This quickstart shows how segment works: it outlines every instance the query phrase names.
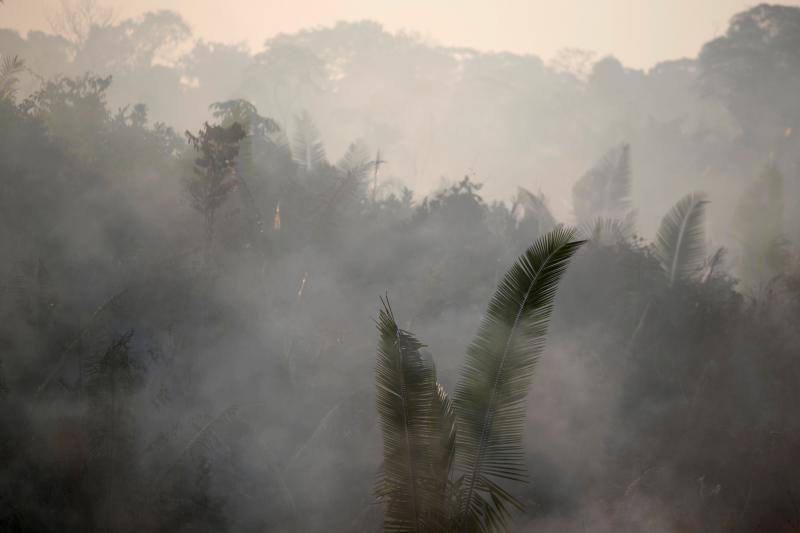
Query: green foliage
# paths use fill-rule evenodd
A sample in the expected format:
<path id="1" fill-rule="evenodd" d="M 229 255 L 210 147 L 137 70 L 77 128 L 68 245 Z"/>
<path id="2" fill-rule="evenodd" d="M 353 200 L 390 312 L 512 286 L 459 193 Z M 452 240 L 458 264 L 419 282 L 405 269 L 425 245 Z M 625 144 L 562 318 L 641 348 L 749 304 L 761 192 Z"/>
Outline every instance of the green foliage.
<path id="1" fill-rule="evenodd" d="M 457 422 L 455 469 L 462 476 L 462 492 L 459 497 L 459 522 L 463 531 L 495 529 L 505 525 L 510 515 L 510 507 L 521 507 L 520 503 L 502 487 L 504 481 L 524 481 L 525 475 L 522 440 L 527 392 L 537 359 L 544 347 L 547 328 L 557 287 L 571 257 L 584 242 L 574 240 L 574 230 L 558 228 L 539 238 L 506 274 L 493 296 L 475 339 L 468 348 L 466 362 L 455 393 L 454 404 Z"/>
<path id="2" fill-rule="evenodd" d="M 539 238 L 506 274 L 493 296 L 477 335 L 467 352 L 466 362 L 451 406 L 441 386 L 437 384 L 433 363 L 420 355 L 422 344 L 412 335 L 398 328 L 388 304 L 378 315 L 379 338 L 377 374 L 378 408 L 384 440 L 384 469 L 378 494 L 387 501 L 385 526 L 387 530 L 428 532 L 451 531 L 498 531 L 507 527 L 512 508 L 522 509 L 522 504 L 503 487 L 504 482 L 525 480 L 522 440 L 527 393 L 537 359 L 544 347 L 547 328 L 557 286 L 572 256 L 584 242 L 573 240 L 574 230 L 558 228 Z"/>
<path id="3" fill-rule="evenodd" d="M 737 19 L 723 54 L 708 62 L 685 59 L 638 72 L 612 59 L 600 62 L 585 81 L 556 72 L 536 58 L 431 47 L 411 35 L 389 33 L 372 23 L 346 24 L 276 37 L 255 57 L 241 48 L 203 42 L 180 57 L 168 52 L 189 31 L 177 15 L 163 12 L 91 30 L 78 51 L 54 36 L 0 31 L 5 52 L 19 53 L 44 80 L 55 72 L 114 73 L 115 83 L 91 75 L 46 81 L 20 106 L 0 101 L 0 357 L 7 386 L 0 411 L 0 531 L 376 531 L 381 520 L 368 488 L 380 461 L 371 378 L 364 364 L 363 308 L 386 286 L 409 311 L 405 329 L 425 328 L 425 339 L 447 354 L 466 341 L 503 270 L 535 237 L 557 225 L 542 194 L 521 189 L 509 205 L 492 194 L 535 175 L 559 176 L 604 137 L 634 136 L 648 165 L 642 189 L 652 198 L 673 192 L 685 175 L 709 182 L 724 177 L 731 190 L 769 152 L 787 173 L 794 168 L 797 125 L 796 8 L 766 6 Z M 751 301 L 741 296 L 719 253 L 669 286 L 652 246 L 631 237 L 629 205 L 604 214 L 603 190 L 618 191 L 621 181 L 596 178 L 585 198 L 595 212 L 581 221 L 594 244 L 573 259 L 561 287 L 551 327 L 559 358 L 531 394 L 556 409 L 537 409 L 529 428 L 543 437 L 525 446 L 524 466 L 535 484 L 514 485 L 523 475 L 516 438 L 521 382 L 496 366 L 502 346 L 478 358 L 480 377 L 459 412 L 438 379 L 449 377 L 453 361 L 445 356 L 437 369 L 423 350 L 399 350 L 414 343 L 389 314 L 381 336 L 394 339 L 392 384 L 407 408 L 391 403 L 387 420 L 409 420 L 408 428 L 390 427 L 390 456 L 380 485 L 390 529 L 495 529 L 521 501 L 532 510 L 519 529 L 537 528 L 539 520 L 571 520 L 589 502 L 601 502 L 599 530 L 708 529 L 776 531 L 785 528 L 797 486 L 797 357 L 798 275 L 790 268 Z M 369 202 L 376 157 L 356 142 L 334 166 L 325 163 L 319 133 L 304 135 L 303 157 L 293 160 L 286 133 L 245 99 L 220 102 L 210 109 L 219 128 L 240 124 L 245 134 L 220 186 L 216 215 L 219 273 L 196 277 L 197 221 L 180 181 L 196 154 L 165 124 L 148 125 L 148 111 L 184 127 L 219 94 L 250 94 L 263 112 L 284 120 L 305 106 L 330 112 L 325 124 L 339 142 L 362 130 L 387 151 L 396 180 Z M 470 164 L 493 177 L 488 197 L 472 175 L 426 197 L 402 186 L 402 177 Z M 716 69 L 725 70 L 710 102 L 699 101 L 686 90 Z M 781 205 L 770 200 L 742 210 L 742 219 L 770 224 Z M 136 340 L 108 355 L 109 335 L 136 327 Z M 528 371 L 521 349 L 512 341 L 506 364 Z M 364 89 L 384 79 L 379 97 L 362 107 Z M 476 459 L 481 423 L 488 433 L 481 462 Z M 248 400 L 264 400 L 246 417 L 238 408 Z M 473 154 L 475 161 L 452 159 L 459 147 Z M 784 192 L 765 194 L 794 198 L 788 173 Z M 494 405 L 489 400 L 493 374 L 499 377 Z M 279 230 L 271 223 L 278 204 L 283 223 Z M 469 479 L 475 480 L 471 507 L 466 496 Z M 423 90 L 429 105 L 407 97 Z M 397 387 L 398 375 L 420 393 Z M 84 367 L 86 353 L 105 355 Z"/>
<path id="4" fill-rule="evenodd" d="M 263 138 L 267 138 L 281 130 L 280 127 L 274 120 L 260 115 L 256 107 L 251 103 L 245 100 L 238 99 L 212 103 L 210 107 L 215 119 L 219 120 L 222 127 L 231 127 L 235 123 L 240 124 L 245 131 L 247 136 Z"/>
<path id="5" fill-rule="evenodd" d="M 384 463 L 377 491 L 379 498 L 386 502 L 384 530 L 388 532 L 427 531 L 442 531 L 446 523 L 446 488 L 450 457 L 453 450 L 453 420 L 448 401 L 443 389 L 437 382 L 434 364 L 419 352 L 423 345 L 411 334 L 398 327 L 387 301 L 378 316 L 379 344 L 376 370 L 377 392 L 377 403 L 383 437 Z"/>
<path id="6" fill-rule="evenodd" d="M 41 121 L 53 136 L 66 140 L 73 153 L 81 160 L 90 161 L 96 155 L 96 139 L 105 132 L 109 119 L 106 109 L 107 91 L 111 84 L 112 76 L 102 77 L 87 74 L 73 79 L 64 77 L 46 81 L 39 90 L 25 98 L 19 108 L 25 113 Z"/>
<path id="7" fill-rule="evenodd" d="M 217 209 L 225 202 L 236 183 L 234 160 L 239 153 L 239 144 L 246 134 L 244 128 L 237 121 L 227 127 L 206 125 L 195 135 L 187 131 L 186 135 L 190 143 L 200 155 L 194 162 L 194 175 L 186 181 L 186 186 L 191 198 L 193 208 L 199 212 L 204 218 L 207 243 L 212 241 L 214 230 L 214 220 Z"/>
<path id="8" fill-rule="evenodd" d="M 695 192 L 687 195 L 679 201 L 675 205 L 664 217 L 657 233 L 654 248 L 655 253 L 667 278 L 670 285 L 674 284 L 677 280 L 697 273 L 703 265 L 705 258 L 705 206 L 708 202 L 704 193 Z"/>

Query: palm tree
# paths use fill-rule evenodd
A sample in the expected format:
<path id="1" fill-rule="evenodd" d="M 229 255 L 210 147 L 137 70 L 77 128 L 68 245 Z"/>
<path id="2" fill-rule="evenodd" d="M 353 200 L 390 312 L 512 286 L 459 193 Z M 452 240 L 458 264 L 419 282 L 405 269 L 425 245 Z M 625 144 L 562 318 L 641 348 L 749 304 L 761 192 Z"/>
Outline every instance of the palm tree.
<path id="1" fill-rule="evenodd" d="M 695 192 L 687 195 L 677 202 L 673 207 L 664 217 L 657 233 L 654 245 L 654 251 L 671 286 L 677 279 L 691 275 L 699 271 L 705 259 L 705 243 L 704 232 L 705 206 L 708 202 L 706 195 L 700 192 Z"/>
<path id="2" fill-rule="evenodd" d="M 653 245 L 653 250 L 670 287 L 680 279 L 701 273 L 706 262 L 705 249 L 705 207 L 708 201 L 704 192 L 694 192 L 686 195 L 673 206 L 663 217 Z M 631 352 L 644 325 L 653 303 L 652 299 L 647 302 L 627 345 L 627 352 Z M 719 261 L 720 255 L 714 258 L 709 261 Z"/>
<path id="3" fill-rule="evenodd" d="M 536 362 L 544 347 L 547 328 L 557 286 L 571 258 L 584 241 L 574 240 L 575 230 L 559 227 L 538 238 L 505 275 L 491 300 L 477 335 L 468 349 L 465 364 L 452 401 L 437 379 L 434 363 L 421 352 L 422 344 L 414 335 L 399 328 L 387 300 L 378 317 L 379 340 L 376 371 L 377 403 L 384 443 L 384 463 L 377 489 L 378 498 L 385 503 L 384 530 L 394 532 L 450 532 L 497 531 L 505 529 L 511 516 L 511 508 L 522 509 L 522 504 L 505 487 L 508 483 L 525 479 L 524 452 L 522 446 L 526 397 Z"/>

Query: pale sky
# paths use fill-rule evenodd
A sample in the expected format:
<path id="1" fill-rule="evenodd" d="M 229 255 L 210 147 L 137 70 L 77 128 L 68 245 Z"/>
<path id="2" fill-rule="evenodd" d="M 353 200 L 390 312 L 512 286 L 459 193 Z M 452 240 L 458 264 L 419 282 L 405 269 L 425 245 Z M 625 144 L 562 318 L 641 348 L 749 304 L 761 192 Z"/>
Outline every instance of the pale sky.
<path id="1" fill-rule="evenodd" d="M 419 32 L 423 37 L 440 44 L 519 53 L 534 53 L 546 60 L 563 47 L 575 47 L 595 51 L 600 55 L 613 54 L 629 67 L 647 68 L 659 61 L 695 56 L 704 42 L 723 33 L 732 14 L 757 4 L 749 0 L 367 0 L 96 0 L 102 5 L 114 8 L 118 19 L 135 16 L 149 10 L 168 9 L 180 12 L 193 28 L 196 37 L 229 43 L 245 42 L 254 50 L 260 49 L 265 39 L 278 33 L 287 33 L 311 26 L 330 25 L 340 20 L 376 20 L 392 31 L 403 29 Z M 31 29 L 49 29 L 47 17 L 62 0 L 6 0 L 0 10 L 0 27 L 12 27 L 24 32 Z M 800 5 L 800 0 L 790 0 L 781 3 Z"/>

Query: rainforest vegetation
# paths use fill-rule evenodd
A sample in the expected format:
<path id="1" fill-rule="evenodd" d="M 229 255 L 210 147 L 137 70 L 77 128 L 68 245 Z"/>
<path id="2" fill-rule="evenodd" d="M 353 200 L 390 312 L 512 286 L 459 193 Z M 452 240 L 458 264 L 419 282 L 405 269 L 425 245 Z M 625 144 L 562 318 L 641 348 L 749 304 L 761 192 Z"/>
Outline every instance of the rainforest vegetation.
<path id="1" fill-rule="evenodd" d="M 665 62 L 643 72 L 581 50 L 566 50 L 548 64 L 536 57 L 440 46 L 411 33 L 389 33 L 374 22 L 343 23 L 272 37 L 260 51 L 194 39 L 185 20 L 168 10 L 120 21 L 87 0 L 55 16 L 52 33 L 0 29 L 0 531 L 241 532 L 515 531 L 800 532 L 800 8 L 764 4 L 741 12 L 693 58 Z"/>

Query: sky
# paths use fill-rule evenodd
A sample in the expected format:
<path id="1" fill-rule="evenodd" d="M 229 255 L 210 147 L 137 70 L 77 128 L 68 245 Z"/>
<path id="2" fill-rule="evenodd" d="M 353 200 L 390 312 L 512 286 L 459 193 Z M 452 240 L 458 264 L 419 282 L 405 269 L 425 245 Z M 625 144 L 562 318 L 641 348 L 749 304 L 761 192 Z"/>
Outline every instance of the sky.
<path id="1" fill-rule="evenodd" d="M 244 42 L 254 50 L 260 49 L 265 39 L 280 33 L 290 33 L 306 27 L 331 25 L 340 20 L 375 20 L 391 31 L 411 30 L 434 43 L 474 48 L 483 51 L 505 51 L 536 54 L 548 61 L 562 48 L 579 48 L 594 51 L 600 56 L 614 55 L 629 67 L 648 68 L 660 61 L 696 56 L 703 43 L 723 33 L 732 15 L 757 3 L 745 0 L 365 0 L 173 0 L 95 0 L 101 5 L 113 8 L 118 19 L 136 16 L 149 10 L 168 9 L 180 12 L 193 28 L 195 35 L 207 40 L 235 43 Z M 31 29 L 49 30 L 48 15 L 53 13 L 62 1 L 73 2 L 83 0 L 5 0 L 5 6 L 0 8 L 0 27 L 13 27 L 24 33 Z M 790 0 L 784 4 L 800 5 L 800 0 Z"/>

